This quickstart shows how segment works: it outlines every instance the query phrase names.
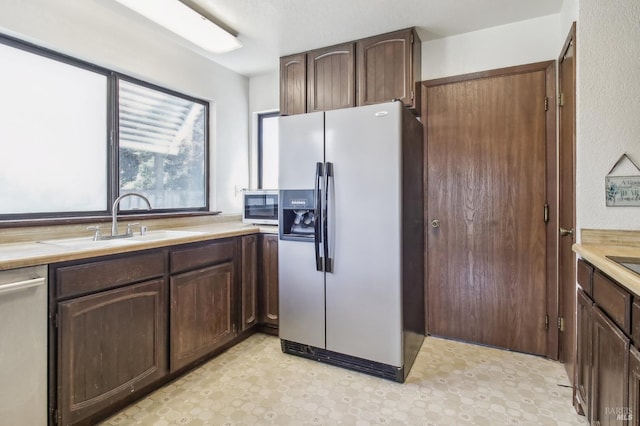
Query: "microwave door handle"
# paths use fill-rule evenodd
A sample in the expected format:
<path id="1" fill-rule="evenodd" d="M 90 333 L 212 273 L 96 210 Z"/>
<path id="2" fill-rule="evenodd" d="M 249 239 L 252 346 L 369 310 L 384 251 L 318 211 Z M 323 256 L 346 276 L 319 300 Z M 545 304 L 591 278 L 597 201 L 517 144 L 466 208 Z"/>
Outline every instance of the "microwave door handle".
<path id="1" fill-rule="evenodd" d="M 323 164 L 319 161 L 316 165 L 314 196 L 315 207 L 314 210 L 314 242 L 316 262 L 316 271 L 324 271 L 324 265 L 323 258 L 320 251 L 320 244 L 323 242 L 320 234 L 321 230 L 322 214 L 322 191 L 321 184 L 324 172 L 323 171 Z"/>

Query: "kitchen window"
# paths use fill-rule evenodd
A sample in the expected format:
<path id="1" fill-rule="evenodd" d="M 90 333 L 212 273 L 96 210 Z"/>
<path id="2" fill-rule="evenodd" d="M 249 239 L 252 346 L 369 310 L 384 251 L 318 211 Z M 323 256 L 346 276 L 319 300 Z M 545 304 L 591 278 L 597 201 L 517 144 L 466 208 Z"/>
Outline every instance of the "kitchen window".
<path id="1" fill-rule="evenodd" d="M 258 114 L 258 141 L 257 148 L 258 168 L 258 189 L 278 189 L 278 123 L 279 111 L 266 113 Z"/>
<path id="2" fill-rule="evenodd" d="M 140 192 L 148 197 L 155 213 L 205 212 L 209 210 L 208 195 L 208 103 L 203 101 L 8 37 L 0 35 L 0 121 L 0 220 L 45 219 L 106 216 L 110 214 L 113 202 L 119 195 L 130 192 Z M 139 197 L 126 197 L 118 208 L 126 214 L 145 207 L 137 205 Z"/>
<path id="3" fill-rule="evenodd" d="M 206 117 L 207 109 L 205 104 L 185 97 L 123 79 L 118 79 L 119 175 L 119 193 L 136 192 L 141 193 L 149 199 L 153 208 L 166 210 L 179 209 L 196 209 L 205 208 L 207 204 L 205 163 L 206 157 Z M 121 209 L 134 208 L 141 200 L 136 197 L 128 197 L 122 201 Z"/>

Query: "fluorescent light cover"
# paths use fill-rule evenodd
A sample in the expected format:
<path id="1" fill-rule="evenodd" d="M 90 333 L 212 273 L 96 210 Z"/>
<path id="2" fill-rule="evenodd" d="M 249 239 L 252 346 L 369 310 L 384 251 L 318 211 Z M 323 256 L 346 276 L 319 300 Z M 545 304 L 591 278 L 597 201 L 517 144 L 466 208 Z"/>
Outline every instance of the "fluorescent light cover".
<path id="1" fill-rule="evenodd" d="M 193 43 L 212 53 L 223 53 L 237 49 L 242 46 L 241 42 L 234 36 L 190 8 L 178 0 L 115 0 L 120 3 Z"/>

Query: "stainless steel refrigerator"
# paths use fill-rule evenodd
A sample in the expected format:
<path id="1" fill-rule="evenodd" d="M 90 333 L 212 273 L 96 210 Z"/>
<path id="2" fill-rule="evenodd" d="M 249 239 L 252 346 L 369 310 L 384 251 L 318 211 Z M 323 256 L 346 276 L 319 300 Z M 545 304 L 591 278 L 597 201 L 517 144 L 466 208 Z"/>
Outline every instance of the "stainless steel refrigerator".
<path id="1" fill-rule="evenodd" d="M 422 125 L 399 101 L 382 104 L 283 117 L 279 117 L 279 334 L 284 352 L 298 355 L 401 382 L 406 378 L 424 338 L 424 290 L 423 165 Z"/>

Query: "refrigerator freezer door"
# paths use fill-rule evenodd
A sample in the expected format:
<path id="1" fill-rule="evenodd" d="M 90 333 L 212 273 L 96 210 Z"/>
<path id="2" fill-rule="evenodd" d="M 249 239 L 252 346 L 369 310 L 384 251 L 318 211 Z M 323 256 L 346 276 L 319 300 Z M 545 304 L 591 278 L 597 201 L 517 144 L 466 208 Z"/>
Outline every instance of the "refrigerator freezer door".
<path id="1" fill-rule="evenodd" d="M 279 335 L 281 339 L 323 348 L 325 347 L 325 306 L 324 273 L 316 270 L 316 260 L 313 242 L 288 241 L 280 239 L 278 248 L 279 270 Z M 317 162 L 324 163 L 324 112 L 279 117 L 279 189 L 284 190 L 302 190 L 315 189 Z"/>
<path id="2" fill-rule="evenodd" d="M 279 270 L 279 337 L 282 339 L 313 346 L 321 348 L 325 348 L 325 304 L 324 273 L 316 271 L 315 265 L 314 244 L 305 242 L 279 240 L 278 252 Z"/>
<path id="3" fill-rule="evenodd" d="M 279 117 L 279 169 L 278 184 L 280 190 L 297 189 L 313 189 L 316 167 L 316 162 L 324 162 L 324 112 L 302 114 L 291 116 Z"/>
<path id="4" fill-rule="evenodd" d="M 403 365 L 402 347 L 401 262 L 401 102 L 383 104 L 326 112 L 325 123 L 325 161 L 333 163 L 333 180 L 329 189 L 328 220 L 330 254 L 333 259 L 333 273 L 326 273 L 326 349 L 398 367 Z"/>

